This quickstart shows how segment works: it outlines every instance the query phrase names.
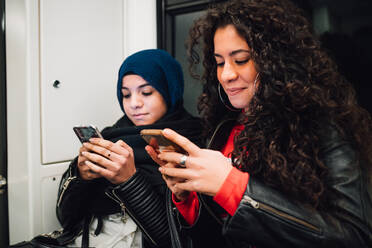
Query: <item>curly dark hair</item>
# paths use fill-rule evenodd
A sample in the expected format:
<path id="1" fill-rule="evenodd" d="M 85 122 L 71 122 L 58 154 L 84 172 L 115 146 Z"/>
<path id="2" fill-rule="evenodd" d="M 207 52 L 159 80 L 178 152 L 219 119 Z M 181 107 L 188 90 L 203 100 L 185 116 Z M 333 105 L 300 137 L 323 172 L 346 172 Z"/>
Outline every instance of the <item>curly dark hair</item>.
<path id="1" fill-rule="evenodd" d="M 321 48 L 310 24 L 301 10 L 288 0 L 233 0 L 210 7 L 205 15 L 196 20 L 190 31 L 188 46 L 190 68 L 193 76 L 197 65 L 202 60 L 204 71 L 202 77 L 203 93 L 199 99 L 198 109 L 203 119 L 207 136 L 211 134 L 218 123 L 228 115 L 244 124 L 245 128 L 235 140 L 232 157 L 236 167 L 261 179 L 267 184 L 277 188 L 301 202 L 317 208 L 325 207 L 330 195 L 325 181 L 328 171 L 322 160 L 319 149 L 321 142 L 321 131 L 328 125 L 335 126 L 339 133 L 361 152 L 361 159 L 366 160 L 368 165 L 372 163 L 371 135 L 372 123 L 370 114 L 358 105 L 353 87 L 337 70 L 337 66 Z M 217 88 L 218 84 L 213 40 L 216 29 L 227 26 L 233 25 L 240 36 L 244 38 L 251 49 L 250 53 L 260 77 L 260 84 L 247 112 L 237 114 L 226 109 L 219 99 Z M 203 59 L 198 55 L 201 44 Z"/>

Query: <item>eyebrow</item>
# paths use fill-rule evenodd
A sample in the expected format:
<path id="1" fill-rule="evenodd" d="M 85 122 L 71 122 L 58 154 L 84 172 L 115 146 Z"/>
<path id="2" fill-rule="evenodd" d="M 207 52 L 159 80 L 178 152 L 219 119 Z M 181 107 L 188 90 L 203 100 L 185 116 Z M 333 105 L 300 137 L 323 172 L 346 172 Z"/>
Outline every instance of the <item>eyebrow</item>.
<path id="1" fill-rule="evenodd" d="M 138 87 L 138 88 L 142 88 L 148 86 L 152 86 L 148 83 L 144 83 L 146 84 L 143 84 L 139 86 Z M 122 86 L 122 90 L 123 89 L 129 90 L 130 89 L 124 86 Z"/>
<path id="2" fill-rule="evenodd" d="M 232 56 L 239 53 L 243 52 L 250 53 L 250 51 L 245 49 L 237 49 L 239 50 L 235 50 L 229 53 L 229 56 Z M 222 57 L 222 55 L 215 53 L 214 52 L 214 56 L 218 57 Z"/>

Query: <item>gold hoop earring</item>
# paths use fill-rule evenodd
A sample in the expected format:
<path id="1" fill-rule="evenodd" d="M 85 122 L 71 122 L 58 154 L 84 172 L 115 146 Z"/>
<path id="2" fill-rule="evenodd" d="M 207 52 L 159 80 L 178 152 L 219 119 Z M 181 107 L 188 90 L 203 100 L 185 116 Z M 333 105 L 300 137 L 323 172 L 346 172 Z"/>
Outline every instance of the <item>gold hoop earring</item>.
<path id="1" fill-rule="evenodd" d="M 258 79 L 259 73 L 260 72 L 258 72 L 254 81 L 254 86 L 255 92 L 256 94 L 256 83 Z"/>
<path id="2" fill-rule="evenodd" d="M 219 97 L 224 106 L 231 111 L 236 112 L 240 111 L 241 110 L 233 107 L 234 106 L 229 106 L 229 105 L 225 103 L 225 101 L 222 96 L 220 88 L 221 88 L 221 84 L 219 82 L 218 85 L 218 91 Z"/>

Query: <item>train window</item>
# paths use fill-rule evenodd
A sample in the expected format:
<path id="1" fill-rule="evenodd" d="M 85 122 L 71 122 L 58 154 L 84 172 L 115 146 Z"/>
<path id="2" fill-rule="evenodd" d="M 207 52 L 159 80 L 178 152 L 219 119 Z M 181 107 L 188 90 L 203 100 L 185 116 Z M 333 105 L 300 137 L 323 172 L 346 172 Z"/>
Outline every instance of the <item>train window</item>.
<path id="1" fill-rule="evenodd" d="M 305 14 L 313 24 L 314 32 L 318 35 L 322 45 L 334 59 L 338 65 L 339 70 L 355 87 L 360 104 L 372 114 L 372 103 L 369 99 L 372 94 L 372 84 L 369 84 L 368 70 L 372 67 L 372 24 L 372 0 L 291 0 L 304 10 Z M 188 35 L 188 31 L 194 19 L 200 16 L 211 3 L 220 2 L 224 1 L 200 0 L 196 1 L 188 0 L 157 0 L 158 34 L 158 47 L 166 50 L 172 54 L 181 64 L 184 69 L 185 79 L 185 107 L 193 113 L 196 113 L 196 99 L 201 91 L 201 86 L 196 80 L 192 80 L 189 75 L 185 48 L 184 44 Z"/>

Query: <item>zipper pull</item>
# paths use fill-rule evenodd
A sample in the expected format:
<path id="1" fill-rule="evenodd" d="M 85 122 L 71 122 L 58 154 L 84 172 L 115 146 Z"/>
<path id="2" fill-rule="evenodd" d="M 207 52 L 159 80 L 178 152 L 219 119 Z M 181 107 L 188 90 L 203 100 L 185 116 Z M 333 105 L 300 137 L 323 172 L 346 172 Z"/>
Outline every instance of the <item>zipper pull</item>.
<path id="1" fill-rule="evenodd" d="M 258 202 L 254 200 L 250 197 L 246 195 L 244 195 L 242 201 L 246 203 L 249 203 L 253 208 L 257 209 L 259 208 L 259 204 Z"/>
<path id="2" fill-rule="evenodd" d="M 123 223 L 127 223 L 126 222 L 128 218 L 126 213 L 126 209 L 124 203 L 120 203 L 120 206 L 122 211 L 122 215 L 121 219 Z"/>
<path id="3" fill-rule="evenodd" d="M 76 178 L 77 177 L 69 177 L 65 182 L 63 185 L 63 189 L 66 189 L 72 180 Z"/>

